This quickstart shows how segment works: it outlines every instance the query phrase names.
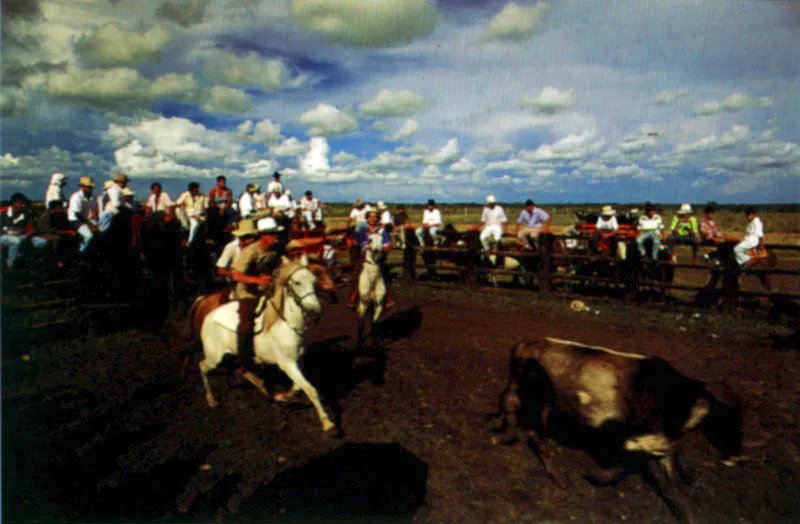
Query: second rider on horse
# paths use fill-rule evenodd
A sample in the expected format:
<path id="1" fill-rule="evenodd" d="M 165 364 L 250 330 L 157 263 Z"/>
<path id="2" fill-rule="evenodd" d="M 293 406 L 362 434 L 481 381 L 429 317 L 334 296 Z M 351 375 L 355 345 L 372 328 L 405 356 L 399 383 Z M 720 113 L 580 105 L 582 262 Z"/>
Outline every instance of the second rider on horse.
<path id="1" fill-rule="evenodd" d="M 386 264 L 386 260 L 392 247 L 391 239 L 388 232 L 378 221 L 378 216 L 376 212 L 371 210 L 367 212 L 367 226 L 356 233 L 355 240 L 355 244 L 360 250 L 360 254 L 352 279 L 353 284 L 351 292 L 348 298 L 348 305 L 351 309 L 355 308 L 356 300 L 358 296 L 358 282 L 360 273 L 363 266 L 365 255 L 370 243 L 370 236 L 374 234 L 380 234 L 382 237 L 383 251 L 381 256 L 376 262 L 379 266 L 385 283 L 387 287 L 387 291 L 384 308 L 388 309 L 394 307 L 391 291 L 388 286 L 388 270 Z"/>

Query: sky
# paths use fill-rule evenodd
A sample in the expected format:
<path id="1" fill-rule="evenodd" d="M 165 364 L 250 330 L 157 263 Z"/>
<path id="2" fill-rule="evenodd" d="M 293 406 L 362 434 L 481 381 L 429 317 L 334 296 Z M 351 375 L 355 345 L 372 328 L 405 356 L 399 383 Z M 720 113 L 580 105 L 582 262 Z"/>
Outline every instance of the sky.
<path id="1" fill-rule="evenodd" d="M 68 193 L 75 190 L 79 175 L 101 181 L 119 171 L 128 174 L 138 195 L 143 198 L 156 180 L 174 197 L 194 180 L 206 191 L 222 173 L 237 194 L 251 181 L 265 186 L 275 170 L 283 172 L 285 185 L 297 195 L 309 189 L 324 201 L 381 200 L 393 202 L 481 202 L 492 193 L 502 202 L 676 202 L 800 202 L 800 2 L 748 0 L 608 0 L 495 1 L 487 0 L 2 0 L 2 89 L 0 93 L 0 196 L 19 191 L 41 200 L 52 172 L 68 175 Z"/>

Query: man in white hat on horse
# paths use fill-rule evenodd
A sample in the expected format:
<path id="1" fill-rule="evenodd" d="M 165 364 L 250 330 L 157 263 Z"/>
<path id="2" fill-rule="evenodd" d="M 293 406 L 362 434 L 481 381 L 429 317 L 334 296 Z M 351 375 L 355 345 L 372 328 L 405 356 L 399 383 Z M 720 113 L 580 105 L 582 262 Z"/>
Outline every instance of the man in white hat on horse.
<path id="1" fill-rule="evenodd" d="M 673 217 L 670 227 L 670 234 L 667 240 L 667 244 L 670 251 L 673 255 L 673 260 L 676 260 L 674 246 L 677 245 L 690 245 L 692 249 L 692 256 L 693 264 L 698 264 L 698 248 L 700 235 L 697 218 L 693 214 L 691 204 L 685 203 L 680 206 L 676 216 Z"/>
<path id="2" fill-rule="evenodd" d="M 479 229 L 483 225 L 483 230 L 480 235 L 480 240 L 485 251 L 489 251 L 498 245 L 507 226 L 507 217 L 502 207 L 498 205 L 495 196 L 490 194 L 486 198 L 486 207 L 484 207 L 480 223 L 475 227 Z"/>
<path id="3" fill-rule="evenodd" d="M 238 347 L 237 356 L 240 366 L 240 372 L 247 370 L 252 365 L 254 356 L 253 333 L 256 308 L 260 298 L 266 294 L 272 284 L 272 274 L 281 263 L 281 250 L 279 233 L 284 229 L 271 217 L 258 219 L 256 226 L 258 239 L 242 250 L 231 266 L 231 279 L 236 282 L 235 297 L 239 302 Z"/>

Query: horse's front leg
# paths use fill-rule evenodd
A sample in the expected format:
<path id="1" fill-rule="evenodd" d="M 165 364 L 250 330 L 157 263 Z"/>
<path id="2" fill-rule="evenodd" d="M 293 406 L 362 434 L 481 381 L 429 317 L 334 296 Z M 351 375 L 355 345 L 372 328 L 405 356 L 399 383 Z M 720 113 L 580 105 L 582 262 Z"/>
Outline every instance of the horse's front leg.
<path id="1" fill-rule="evenodd" d="M 211 390 L 208 379 L 207 375 L 213 368 L 206 361 L 206 358 L 198 364 L 201 375 L 202 380 L 206 394 L 206 399 L 209 407 L 213 409 L 217 407 L 218 403 L 215 399 Z"/>
<path id="2" fill-rule="evenodd" d="M 294 387 L 301 389 L 307 396 L 316 410 L 322 425 L 323 431 L 328 433 L 332 436 L 339 436 L 340 432 L 331 420 L 321 404 L 316 388 L 306 379 L 300 370 L 296 361 L 286 360 L 282 360 L 277 363 L 281 369 L 294 382 Z"/>

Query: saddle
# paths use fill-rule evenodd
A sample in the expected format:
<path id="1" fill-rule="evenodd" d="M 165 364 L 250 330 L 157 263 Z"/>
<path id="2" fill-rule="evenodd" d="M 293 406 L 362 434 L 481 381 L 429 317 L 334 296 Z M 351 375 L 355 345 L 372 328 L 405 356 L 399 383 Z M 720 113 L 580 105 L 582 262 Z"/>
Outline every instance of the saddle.
<path id="1" fill-rule="evenodd" d="M 217 324 L 227 330 L 233 332 L 237 332 L 239 323 L 239 302 L 235 300 L 217 308 L 219 312 L 214 317 Z M 279 318 L 277 314 L 271 315 L 269 311 L 265 316 L 260 315 L 267 306 L 268 297 L 261 297 L 255 311 L 254 327 L 253 334 L 256 335 L 261 333 L 265 328 L 269 329 Z M 272 312 L 275 308 L 270 308 Z"/>

